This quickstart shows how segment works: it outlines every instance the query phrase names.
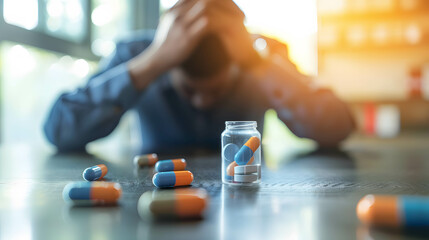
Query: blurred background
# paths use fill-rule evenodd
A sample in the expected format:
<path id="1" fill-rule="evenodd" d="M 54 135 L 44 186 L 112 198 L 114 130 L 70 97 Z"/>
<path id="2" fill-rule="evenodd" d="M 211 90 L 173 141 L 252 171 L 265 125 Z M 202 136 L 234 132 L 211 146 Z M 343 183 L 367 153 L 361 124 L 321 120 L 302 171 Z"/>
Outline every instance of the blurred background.
<path id="1" fill-rule="evenodd" d="M 314 76 L 317 84 L 333 89 L 352 109 L 358 128 L 353 138 L 387 140 L 409 135 L 425 137 L 429 127 L 429 0 L 420 0 L 235 0 L 247 16 L 246 25 L 250 32 L 260 33 L 288 44 L 290 57 L 303 73 Z M 160 15 L 177 0 L 0 0 L 0 144 L 30 144 L 46 148 L 50 147 L 43 135 L 41 126 L 55 98 L 63 91 L 69 91 L 84 84 L 89 76 L 96 71 L 98 62 L 115 51 L 115 42 L 139 29 L 155 29 Z M 134 133 L 135 115 L 131 112 L 124 117 L 119 126 L 111 136 L 91 144 L 90 148 L 111 146 L 109 149 L 123 149 L 123 145 L 139 145 L 138 133 Z M 264 141 L 275 141 L 288 138 L 292 146 L 313 145 L 305 140 L 297 140 L 282 123 L 277 120 L 275 112 L 270 110 L 266 115 Z"/>

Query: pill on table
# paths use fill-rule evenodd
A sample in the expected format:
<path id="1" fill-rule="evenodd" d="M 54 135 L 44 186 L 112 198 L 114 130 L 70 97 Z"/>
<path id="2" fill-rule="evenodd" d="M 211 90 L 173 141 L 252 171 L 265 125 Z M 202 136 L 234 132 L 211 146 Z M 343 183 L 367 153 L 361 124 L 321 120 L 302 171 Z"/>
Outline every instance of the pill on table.
<path id="1" fill-rule="evenodd" d="M 84 170 L 83 175 L 82 173 L 83 178 L 87 181 L 94 181 L 100 179 L 101 179 L 106 175 L 108 171 L 107 166 L 103 164 L 99 164 L 88 168 Z"/>
<path id="2" fill-rule="evenodd" d="M 252 157 L 254 153 L 259 147 L 260 143 L 260 139 L 257 137 L 251 137 L 242 147 L 237 153 L 234 158 L 235 162 L 239 165 L 243 165 L 247 164 Z"/>
<path id="3" fill-rule="evenodd" d="M 234 161 L 234 157 L 237 152 L 239 151 L 239 147 L 236 144 L 230 143 L 226 145 L 225 146 L 222 151 L 222 152 L 224 159 L 231 162 Z"/>
<path id="4" fill-rule="evenodd" d="M 119 183 L 107 182 L 74 182 L 66 185 L 63 190 L 63 197 L 66 202 L 71 202 L 75 204 L 115 204 L 120 197 L 122 192 L 121 187 Z"/>
<path id="5" fill-rule="evenodd" d="M 234 174 L 243 175 L 245 175 L 253 173 L 257 173 L 258 171 L 259 166 L 255 165 L 243 165 L 241 166 L 236 166 L 234 169 Z"/>
<path id="6" fill-rule="evenodd" d="M 386 227 L 429 227 L 429 197 L 407 196 L 397 196 L 375 195 L 367 195 L 359 201 L 356 209 L 358 218 L 365 224 Z"/>
<path id="7" fill-rule="evenodd" d="M 258 175 L 253 173 L 254 174 L 240 175 L 234 175 L 234 181 L 237 182 L 246 183 L 250 183 L 256 181 L 258 179 Z"/>
<path id="8" fill-rule="evenodd" d="M 159 188 L 163 188 L 179 186 L 184 186 L 189 185 L 192 183 L 193 179 L 193 174 L 189 171 L 172 171 L 170 172 L 161 172 L 157 173 L 154 175 L 152 180 L 154 185 Z"/>
<path id="9" fill-rule="evenodd" d="M 231 163 L 230 163 L 227 168 L 227 175 L 229 176 L 233 176 L 234 174 L 234 170 L 237 165 L 238 167 L 238 165 L 235 161 Z M 254 160 L 254 158 L 253 156 L 247 164 L 252 164 Z"/>
<path id="10" fill-rule="evenodd" d="M 158 172 L 177 171 L 185 170 L 186 166 L 186 160 L 182 158 L 182 159 L 163 160 L 157 162 L 155 166 L 155 170 Z"/>
<path id="11" fill-rule="evenodd" d="M 188 189 L 163 190 L 161 191 L 148 191 L 142 194 L 138 202 L 138 209 L 139 215 L 143 218 L 149 217 L 162 218 L 191 218 L 200 217 L 207 205 L 208 199 L 208 193 L 203 189 L 186 188 Z"/>
<path id="12" fill-rule="evenodd" d="M 156 153 L 150 153 L 152 154 L 139 155 L 135 156 L 133 162 L 134 160 L 134 164 L 140 167 L 150 166 L 154 166 L 158 160 L 158 157 Z"/>

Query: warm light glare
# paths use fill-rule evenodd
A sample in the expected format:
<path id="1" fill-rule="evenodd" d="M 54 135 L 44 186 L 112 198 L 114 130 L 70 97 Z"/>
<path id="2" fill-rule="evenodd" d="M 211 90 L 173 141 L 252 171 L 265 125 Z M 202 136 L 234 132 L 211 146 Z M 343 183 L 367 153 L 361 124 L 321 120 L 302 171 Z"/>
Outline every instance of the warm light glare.
<path id="1" fill-rule="evenodd" d="M 288 44 L 289 52 L 291 60 L 295 62 L 299 69 L 308 74 L 317 75 L 317 55 L 316 44 L 317 22 L 317 17 L 316 0 L 302 0 L 298 1 L 286 0 L 234 0 L 246 15 L 246 25 L 249 31 L 262 34 L 279 40 Z M 175 4 L 178 0 L 161 0 L 161 8 L 167 9 Z M 335 4 L 339 5 L 344 4 L 343 1 L 331 1 Z"/>
<path id="2" fill-rule="evenodd" d="M 339 36 L 338 30 L 336 26 L 324 26 L 323 28 L 319 30 L 319 33 L 318 44 L 322 46 L 332 47 L 333 46 L 338 42 L 338 34 Z"/>
<path id="3" fill-rule="evenodd" d="M 365 29 L 361 26 L 359 25 L 355 25 L 357 26 L 351 26 L 348 30 L 347 35 L 347 39 L 350 44 L 356 46 L 364 44 L 364 41 L 365 43 L 367 37 Z"/>
<path id="4" fill-rule="evenodd" d="M 400 7 L 401 5 L 402 9 L 407 10 L 412 10 L 417 8 L 418 6 L 419 1 L 417 0 L 400 0 Z"/>
<path id="5" fill-rule="evenodd" d="M 421 38 L 421 32 L 419 28 L 416 24 L 410 24 L 405 30 L 405 38 L 408 43 L 415 44 L 419 43 Z"/>
<path id="6" fill-rule="evenodd" d="M 397 1 L 391 0 L 378 0 L 374 1 L 369 1 L 370 5 L 371 3 L 371 8 L 377 11 L 389 11 L 393 9 L 394 7 L 394 3 Z"/>
<path id="7" fill-rule="evenodd" d="M 234 0 L 246 14 L 246 25 L 253 29 L 286 38 L 292 38 L 297 35 L 299 36 L 315 34 L 317 31 L 317 18 L 316 5 L 314 0 L 305 0 L 297 1 L 285 0 L 287 1 L 269 0 L 262 1 L 256 0 Z"/>
<path id="8" fill-rule="evenodd" d="M 367 8 L 368 10 L 369 5 L 369 1 L 364 0 L 362 1 L 342 1 L 346 3 L 347 8 L 354 12 L 364 12 Z"/>
<path id="9" fill-rule="evenodd" d="M 373 30 L 372 37 L 375 43 L 381 44 L 385 44 L 388 40 L 389 35 L 388 30 L 388 28 L 384 25 L 376 25 Z"/>
<path id="10" fill-rule="evenodd" d="M 4 19 L 7 23 L 21 27 L 30 30 L 35 28 L 38 24 L 38 0 L 4 0 L 3 5 L 3 11 Z"/>
<path id="11" fill-rule="evenodd" d="M 321 13 L 331 14 L 340 13 L 345 9 L 345 0 L 318 0 L 318 11 Z"/>
<path id="12" fill-rule="evenodd" d="M 266 0 L 262 1 L 256 0 L 235 0 L 237 4 L 243 10 L 246 15 L 246 25 L 251 32 L 259 33 L 276 39 L 288 45 L 290 59 L 297 65 L 298 69 L 307 74 L 313 75 L 317 75 L 317 52 L 316 45 L 317 23 L 317 12 L 315 0 L 303 0 L 299 1 L 285 0 L 281 1 L 277 0 Z"/>

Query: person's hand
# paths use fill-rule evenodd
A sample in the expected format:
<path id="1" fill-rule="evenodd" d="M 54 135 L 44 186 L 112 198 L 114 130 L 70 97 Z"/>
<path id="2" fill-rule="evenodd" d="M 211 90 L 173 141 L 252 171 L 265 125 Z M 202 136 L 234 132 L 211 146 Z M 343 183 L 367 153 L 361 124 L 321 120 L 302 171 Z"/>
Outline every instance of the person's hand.
<path id="1" fill-rule="evenodd" d="M 233 61 L 242 66 L 250 65 L 249 61 L 254 61 L 256 52 L 253 48 L 253 41 L 252 37 L 247 31 L 243 23 L 245 16 L 239 7 L 231 0 L 182 0 L 170 9 L 162 18 L 153 43 L 150 48 L 156 58 L 159 64 L 165 66 L 163 70 L 167 70 L 179 65 L 188 57 L 204 35 L 208 33 L 214 33 L 219 35 Z"/>
<path id="2" fill-rule="evenodd" d="M 153 42 L 148 50 L 153 53 L 154 61 L 161 66 L 162 71 L 167 71 L 172 68 L 179 65 L 191 54 L 192 50 L 196 47 L 200 40 L 208 31 L 209 19 L 206 13 L 206 6 L 203 1 L 193 0 L 181 0 L 174 6 L 162 17 Z"/>
<path id="3" fill-rule="evenodd" d="M 209 21 L 206 12 L 206 5 L 196 0 L 179 0 L 161 19 L 160 23 L 152 43 L 147 49 L 138 56 L 130 61 L 129 65 L 129 69 L 132 80 L 137 89 L 143 89 L 153 80 L 158 76 L 183 62 L 190 54 L 204 34 L 207 33 Z"/>
<path id="4" fill-rule="evenodd" d="M 157 33 L 151 48 L 156 54 L 165 64 L 168 69 L 177 66 L 187 59 L 202 38 L 209 33 L 213 33 L 221 35 L 224 32 L 232 36 L 237 34 L 237 30 L 245 30 L 245 34 L 238 34 L 240 36 L 250 37 L 243 25 L 245 15 L 237 5 L 231 0 L 181 0 L 165 14 L 158 28 Z M 235 55 L 239 56 L 237 61 L 242 62 L 248 56 L 242 56 L 240 47 L 246 42 L 241 39 L 236 39 L 237 45 L 229 47 L 229 42 L 224 41 L 230 55 L 235 61 Z"/>
<path id="5" fill-rule="evenodd" d="M 219 20 L 214 27 L 212 26 L 213 31 L 218 33 L 228 52 L 233 61 L 243 68 L 249 68 L 260 60 L 259 56 L 253 47 L 253 37 L 247 30 L 244 24 L 245 15 L 237 5 L 231 0 L 218 0 L 216 3 L 218 7 L 213 9 L 211 16 L 212 17 Z"/>
<path id="6" fill-rule="evenodd" d="M 240 8 L 231 0 L 179 0 L 162 18 L 156 33 L 154 40 L 150 46 L 138 56 L 130 61 L 129 66 L 130 74 L 134 84 L 139 89 L 143 89 L 154 79 L 161 74 L 179 65 L 187 59 L 200 41 L 207 33 L 214 33 L 220 36 L 234 62 L 242 66 L 248 65 L 249 61 L 255 53 L 252 38 L 243 25 L 244 15 Z"/>

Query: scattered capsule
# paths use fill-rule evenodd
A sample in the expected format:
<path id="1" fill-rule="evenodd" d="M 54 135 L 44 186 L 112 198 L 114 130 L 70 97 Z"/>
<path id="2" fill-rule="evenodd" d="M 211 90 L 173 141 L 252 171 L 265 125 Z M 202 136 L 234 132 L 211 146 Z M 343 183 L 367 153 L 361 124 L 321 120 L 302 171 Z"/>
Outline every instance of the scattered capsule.
<path id="1" fill-rule="evenodd" d="M 83 178 L 87 181 L 94 181 L 100 179 L 101 179 L 107 174 L 108 170 L 107 166 L 103 164 L 99 164 L 88 168 L 84 170 L 83 175 L 82 173 Z"/>
<path id="2" fill-rule="evenodd" d="M 180 171 L 185 170 L 186 166 L 186 160 L 182 158 L 182 159 L 163 160 L 157 162 L 155 166 L 155 170 L 158 172 L 176 171 Z"/>
<path id="3" fill-rule="evenodd" d="M 203 189 L 186 188 L 188 189 L 163 190 L 161 191 L 148 191 L 142 194 L 138 202 L 138 211 L 140 216 L 144 219 L 153 217 L 158 219 L 163 218 L 192 218 L 201 217 L 203 212 L 207 205 L 208 199 L 209 198 L 207 192 Z"/>
<path id="4" fill-rule="evenodd" d="M 154 166 L 158 160 L 158 157 L 156 153 L 152 153 L 152 154 L 139 155 L 135 156 L 133 161 L 135 165 L 139 166 L 140 167 L 150 166 Z"/>
<path id="5" fill-rule="evenodd" d="M 361 222 L 371 225 L 386 227 L 429 227 L 429 197 L 407 196 L 394 196 L 372 195 L 367 195 L 360 200 L 357 206 L 357 215 Z"/>
<path id="6" fill-rule="evenodd" d="M 227 168 L 227 175 L 230 176 L 234 176 L 234 170 L 237 165 L 238 167 L 238 165 L 235 161 L 231 163 L 230 163 Z M 252 157 L 247 164 L 248 164 L 248 165 L 253 163 L 254 159 L 254 157 Z"/>
<path id="7" fill-rule="evenodd" d="M 163 188 L 181 186 L 189 185 L 192 183 L 193 179 L 193 174 L 189 171 L 173 171 L 169 172 L 161 172 L 157 173 L 154 175 L 152 180 L 154 185 L 159 188 Z"/>
<path id="8" fill-rule="evenodd" d="M 75 183 L 70 183 L 65 186 L 63 192 L 63 197 L 66 202 L 71 202 L 79 205 L 84 204 L 115 204 L 120 197 L 122 192 L 121 187 L 119 183 L 107 182 L 73 182 Z"/>
<path id="9" fill-rule="evenodd" d="M 247 164 L 252 157 L 254 153 L 259 147 L 260 143 L 260 139 L 257 137 L 251 137 L 242 147 L 237 153 L 234 158 L 235 162 L 239 165 L 243 165 Z"/>

